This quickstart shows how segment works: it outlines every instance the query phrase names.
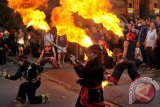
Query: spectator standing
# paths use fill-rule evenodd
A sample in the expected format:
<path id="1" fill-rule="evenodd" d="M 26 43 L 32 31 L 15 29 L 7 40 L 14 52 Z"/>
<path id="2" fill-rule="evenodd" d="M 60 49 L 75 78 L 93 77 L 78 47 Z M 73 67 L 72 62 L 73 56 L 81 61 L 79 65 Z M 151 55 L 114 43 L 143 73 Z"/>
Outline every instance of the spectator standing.
<path id="1" fill-rule="evenodd" d="M 147 63 L 149 67 L 145 70 L 155 70 L 156 69 L 155 66 L 155 50 L 157 39 L 157 32 L 156 31 L 155 24 L 156 23 L 152 22 L 150 24 L 149 32 L 148 30 L 147 36 L 145 40 L 145 46 L 147 58 Z"/>
<path id="2" fill-rule="evenodd" d="M 24 48 L 24 34 L 22 30 L 23 29 L 19 29 L 18 40 L 17 40 L 19 52 L 20 55 L 23 54 Z"/>
<path id="3" fill-rule="evenodd" d="M 64 36 L 57 36 L 57 38 L 56 38 L 56 44 L 59 46 L 59 48 L 61 48 L 56 51 L 58 52 L 58 64 L 59 64 L 59 66 L 61 67 L 61 60 L 63 65 L 65 63 L 65 54 L 67 52 L 68 42 L 67 42 L 67 38 L 65 34 Z M 64 52 L 61 51 L 60 49 L 62 49 Z M 64 52 L 65 52 L 65 53 Z"/>
<path id="4" fill-rule="evenodd" d="M 98 43 L 101 38 L 100 34 L 97 29 L 96 26 L 92 26 L 92 30 L 91 39 L 93 43 L 94 44 L 98 44 Z"/>
<path id="5" fill-rule="evenodd" d="M 141 22 L 142 26 L 139 32 L 138 37 L 138 41 L 140 44 L 140 48 L 142 52 L 142 55 L 144 63 L 148 62 L 147 61 L 146 56 L 146 52 L 144 48 L 144 42 L 146 38 L 148 30 L 149 30 L 149 28 L 146 24 L 146 23 L 145 19 L 142 19 Z"/>

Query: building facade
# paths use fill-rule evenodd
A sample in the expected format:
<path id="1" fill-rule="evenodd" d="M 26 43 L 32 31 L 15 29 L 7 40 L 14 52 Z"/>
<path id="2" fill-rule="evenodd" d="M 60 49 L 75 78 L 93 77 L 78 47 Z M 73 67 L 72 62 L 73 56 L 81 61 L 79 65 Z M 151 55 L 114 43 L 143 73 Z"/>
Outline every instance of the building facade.
<path id="1" fill-rule="evenodd" d="M 146 17 L 150 16 L 159 15 L 160 13 L 160 0 L 110 0 L 110 1 L 112 5 L 112 11 L 118 15 L 123 14 L 126 16 L 129 16 L 134 17 L 132 16 L 139 17 Z"/>

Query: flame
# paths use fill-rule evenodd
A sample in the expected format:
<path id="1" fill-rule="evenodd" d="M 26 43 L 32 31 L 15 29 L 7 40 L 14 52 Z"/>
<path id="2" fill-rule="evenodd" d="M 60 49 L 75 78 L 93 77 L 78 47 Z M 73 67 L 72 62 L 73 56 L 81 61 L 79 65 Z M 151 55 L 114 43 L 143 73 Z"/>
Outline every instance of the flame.
<path id="1" fill-rule="evenodd" d="M 78 13 L 79 16 L 81 16 L 86 19 L 92 19 L 95 23 L 100 24 L 102 23 L 104 27 L 108 30 L 112 30 L 116 35 L 122 36 L 122 28 L 120 26 L 120 21 L 117 17 L 117 16 L 112 13 L 109 12 L 111 8 L 111 6 L 109 0 L 100 0 L 102 1 L 96 0 L 60 0 L 60 5 L 61 3 L 62 7 L 69 11 L 76 13 Z"/>
<path id="2" fill-rule="evenodd" d="M 116 34 L 120 36 L 122 35 L 122 29 L 119 25 L 120 21 L 114 14 L 108 12 L 111 7 L 109 1 L 107 0 L 101 0 L 101 2 L 98 1 L 100 0 L 60 0 L 60 2 L 61 6 L 54 8 L 52 12 L 52 16 L 51 18 L 52 22 L 51 24 L 57 28 L 57 34 L 61 36 L 65 34 L 67 35 L 67 40 L 71 42 L 75 42 L 85 47 L 92 45 L 92 43 L 90 39 L 86 34 L 85 30 L 76 26 L 74 23 L 73 13 L 79 13 L 77 14 L 85 19 L 90 19 L 94 21 L 96 23 L 100 24 L 102 23 L 105 28 L 109 30 L 111 30 Z"/>
<path id="3" fill-rule="evenodd" d="M 107 48 L 108 49 L 106 49 L 109 57 L 112 57 L 113 56 L 113 52 Z"/>
<path id="4" fill-rule="evenodd" d="M 23 23 L 28 26 L 32 26 L 36 29 L 41 29 L 46 31 L 50 30 L 50 28 L 46 21 L 45 20 L 46 16 L 44 12 L 37 9 L 38 8 L 42 6 L 45 6 L 46 7 L 47 2 L 48 4 L 48 0 L 8 0 L 8 6 L 13 9 L 20 14 L 23 20 Z"/>
<path id="5" fill-rule="evenodd" d="M 92 45 L 92 41 L 91 40 L 86 34 L 85 30 L 84 30 L 80 28 L 75 26 L 73 17 L 71 12 L 68 11 L 61 7 L 59 7 L 55 8 L 52 12 L 52 25 L 55 26 L 56 26 L 57 30 L 57 34 L 61 36 L 66 34 L 67 36 L 67 40 L 71 42 L 76 42 L 85 47 L 90 47 L 88 46 Z"/>
<path id="6" fill-rule="evenodd" d="M 107 48 L 105 48 L 107 52 L 109 57 L 113 57 L 113 52 Z M 87 55 L 84 53 L 84 60 L 87 61 L 88 59 Z"/>
<path id="7" fill-rule="evenodd" d="M 87 61 L 88 59 L 87 55 L 85 53 L 84 55 L 84 60 Z"/>
<path id="8" fill-rule="evenodd" d="M 102 81 L 102 86 L 103 90 L 108 84 L 108 81 L 106 80 L 104 81 Z"/>

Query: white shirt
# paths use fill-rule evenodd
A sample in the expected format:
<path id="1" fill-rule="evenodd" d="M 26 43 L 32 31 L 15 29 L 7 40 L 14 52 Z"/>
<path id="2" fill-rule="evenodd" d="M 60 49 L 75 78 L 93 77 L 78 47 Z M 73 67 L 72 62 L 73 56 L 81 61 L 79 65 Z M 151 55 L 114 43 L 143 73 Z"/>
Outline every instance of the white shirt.
<path id="1" fill-rule="evenodd" d="M 53 35 L 54 34 L 48 33 L 45 35 L 48 40 L 54 42 L 54 39 Z M 48 41 L 44 39 L 44 43 L 47 43 Z"/>
<path id="2" fill-rule="evenodd" d="M 146 37 L 146 46 L 148 47 L 152 47 L 154 43 L 157 38 L 157 33 L 155 28 L 153 31 L 149 30 Z"/>

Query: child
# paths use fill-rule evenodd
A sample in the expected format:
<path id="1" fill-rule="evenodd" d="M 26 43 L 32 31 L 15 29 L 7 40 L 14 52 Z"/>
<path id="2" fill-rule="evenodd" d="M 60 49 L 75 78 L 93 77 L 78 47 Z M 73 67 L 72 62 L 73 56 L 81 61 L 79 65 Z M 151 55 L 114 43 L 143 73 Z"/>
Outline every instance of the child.
<path id="1" fill-rule="evenodd" d="M 42 52 L 37 62 L 38 63 L 42 66 L 44 66 L 48 61 L 51 65 L 52 63 L 53 68 L 58 69 L 59 67 L 59 66 L 56 62 L 56 53 L 54 48 L 53 45 L 52 47 L 50 43 L 46 43 L 43 50 L 42 51 Z"/>
<path id="2" fill-rule="evenodd" d="M 137 42 L 135 50 L 135 61 L 137 68 L 142 64 L 143 60 L 143 59 L 140 48 L 140 44 L 141 43 Z"/>

